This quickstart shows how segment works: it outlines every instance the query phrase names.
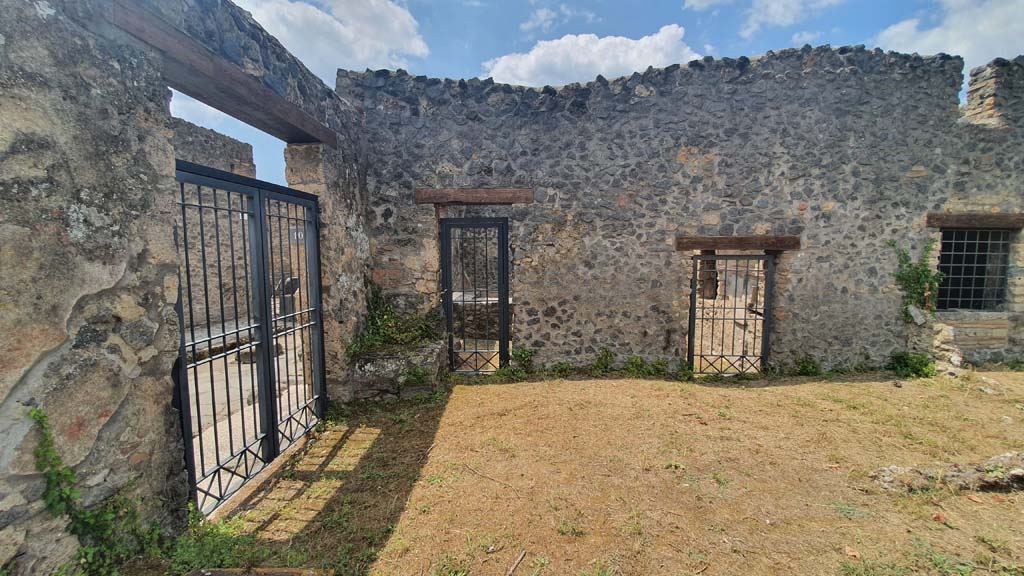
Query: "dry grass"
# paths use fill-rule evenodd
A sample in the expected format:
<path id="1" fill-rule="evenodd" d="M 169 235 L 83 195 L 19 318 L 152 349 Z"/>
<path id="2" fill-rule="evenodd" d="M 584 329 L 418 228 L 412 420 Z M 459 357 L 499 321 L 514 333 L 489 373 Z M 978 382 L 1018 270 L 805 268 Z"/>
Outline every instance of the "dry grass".
<path id="1" fill-rule="evenodd" d="M 907 381 L 900 388 L 881 376 L 852 377 L 841 381 L 795 378 L 764 387 L 729 387 L 638 380 L 568 381 L 482 386 L 457 386 L 445 401 L 394 404 L 358 412 L 333 427 L 295 462 L 271 490 L 255 496 L 239 515 L 270 553 L 264 564 L 333 568 L 337 574 L 504 574 L 525 549 L 517 575 L 564 574 L 1024 574 L 1024 494 L 965 494 L 941 490 L 911 496 L 882 493 L 867 475 L 879 466 L 976 461 L 1024 446 L 1024 373 L 988 373 L 1000 383 L 1003 395 L 984 395 L 971 382 L 944 379 Z"/>

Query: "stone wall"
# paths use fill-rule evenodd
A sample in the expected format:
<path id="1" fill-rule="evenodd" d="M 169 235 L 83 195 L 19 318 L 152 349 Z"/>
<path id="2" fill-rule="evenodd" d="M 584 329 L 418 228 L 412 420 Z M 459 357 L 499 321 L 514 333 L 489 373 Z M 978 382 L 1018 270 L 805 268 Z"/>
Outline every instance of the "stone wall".
<path id="1" fill-rule="evenodd" d="M 173 133 L 172 144 L 176 158 L 198 164 L 252 178 L 256 178 L 256 168 L 253 158 L 252 145 L 178 118 L 171 118 L 171 126 Z"/>
<path id="2" fill-rule="evenodd" d="M 952 189 L 941 210 L 949 213 L 968 212 L 1021 213 L 1024 209 L 1024 74 L 1024 55 L 1011 60 L 997 59 L 987 65 L 972 70 L 964 116 L 955 135 L 961 144 L 960 153 L 950 165 L 959 178 L 953 182 Z M 940 328 L 948 328 L 953 342 L 965 360 L 976 364 L 1024 357 L 1024 232 L 1018 231 L 1013 237 L 1009 260 L 1006 304 L 998 311 L 959 311 L 939 312 L 936 316 Z"/>
<path id="3" fill-rule="evenodd" d="M 900 317 L 900 294 L 892 278 L 897 261 L 888 241 L 917 254 L 936 233 L 924 226 L 927 211 L 980 209 L 1022 212 L 1022 144 L 1019 132 L 960 122 L 961 59 L 948 56 L 921 57 L 854 48 L 805 47 L 748 58 L 697 61 L 618 79 L 540 89 L 496 84 L 489 80 L 440 80 L 387 71 L 339 72 L 337 91 L 361 102 L 366 112 L 369 212 L 373 277 L 392 293 L 415 297 L 426 307 L 437 300 L 437 215 L 506 215 L 512 220 L 514 345 L 537 348 L 539 361 L 589 362 L 598 349 L 678 362 L 685 355 L 690 260 L 672 247 L 676 235 L 801 235 L 803 249 L 779 257 L 771 354 L 781 364 L 808 354 L 827 366 L 863 361 L 883 363 L 890 353 L 907 345 L 908 329 Z M 535 187 L 536 204 L 505 207 L 436 208 L 412 203 L 414 187 Z"/>
<path id="4" fill-rule="evenodd" d="M 72 558 L 78 542 L 62 531 L 66 519 L 52 517 L 40 499 L 43 482 L 34 465 L 33 454 L 38 434 L 26 415 L 30 406 L 39 406 L 50 418 L 62 458 L 76 470 L 85 504 L 93 504 L 120 491 L 137 503 L 146 518 L 156 518 L 172 530 L 183 522 L 187 487 L 177 414 L 171 409 L 172 384 L 169 375 L 178 347 L 177 321 L 173 308 L 177 291 L 175 248 L 171 236 L 174 220 L 174 154 L 171 144 L 169 94 L 155 58 L 141 50 L 101 40 L 69 16 L 62 2 L 0 1 L 0 95 L 0 273 L 0 411 L 0 565 L 19 575 L 49 574 Z M 78 16 L 90 14 L 80 2 L 73 8 Z"/>
<path id="5" fill-rule="evenodd" d="M 170 93 L 162 73 L 163 57 L 111 25 L 111 0 L 54 0 L 34 2 L 0 0 L 0 184 L 0 344 L 6 352 L 0 367 L 0 565 L 15 575 L 50 574 L 73 559 L 78 541 L 63 531 L 67 519 L 52 517 L 40 499 L 44 483 L 32 460 L 39 435 L 27 417 L 30 406 L 39 406 L 50 416 L 59 452 L 77 474 L 84 505 L 92 505 L 120 492 L 139 505 L 143 520 L 157 520 L 171 532 L 185 523 L 187 484 L 178 413 L 173 408 L 171 370 L 178 353 L 178 325 L 173 306 L 177 296 L 177 258 L 172 231 L 179 215 L 175 178 L 175 130 L 183 125 L 169 116 Z M 321 147 L 317 180 L 289 177 L 294 186 L 315 188 L 322 198 L 325 325 L 329 375 L 345 372 L 342 350 L 364 314 L 363 281 L 367 241 L 362 227 L 360 114 L 293 58 L 246 13 L 229 2 L 217 0 L 144 2 L 221 57 L 238 65 L 338 134 L 339 148 Z M 199 144 L 226 144 L 204 132 Z M 220 153 L 189 158 L 208 165 Z M 227 155 L 246 156 L 251 166 L 251 152 L 238 148 Z"/>

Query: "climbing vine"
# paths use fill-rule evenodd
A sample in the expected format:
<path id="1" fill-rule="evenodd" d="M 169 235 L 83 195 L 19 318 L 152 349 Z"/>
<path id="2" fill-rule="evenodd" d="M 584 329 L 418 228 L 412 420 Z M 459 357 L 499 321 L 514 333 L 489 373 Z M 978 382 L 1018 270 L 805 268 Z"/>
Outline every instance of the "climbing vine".
<path id="1" fill-rule="evenodd" d="M 119 566 L 140 553 L 157 551 L 161 533 L 158 524 L 142 525 L 136 507 L 123 496 L 116 495 L 91 508 L 82 507 L 80 494 L 76 488 L 77 480 L 75 472 L 64 463 L 56 447 L 53 433 L 45 413 L 38 408 L 32 408 L 28 415 L 39 427 L 41 437 L 34 451 L 36 469 L 45 477 L 45 487 L 42 496 L 48 510 L 55 515 L 68 517 L 67 530 L 78 538 L 81 546 L 78 552 L 77 565 L 69 573 L 93 576 L 114 576 L 119 574 Z"/>
<path id="2" fill-rule="evenodd" d="M 896 281 L 903 293 L 903 317 L 905 321 L 912 321 L 908 308 L 914 306 L 926 312 L 934 312 L 936 296 L 943 277 L 942 273 L 934 269 L 930 261 L 935 245 L 934 239 L 925 246 L 918 261 L 913 261 L 909 253 L 905 249 L 898 247 L 892 240 L 888 243 L 897 253 L 897 269 L 894 275 Z"/>

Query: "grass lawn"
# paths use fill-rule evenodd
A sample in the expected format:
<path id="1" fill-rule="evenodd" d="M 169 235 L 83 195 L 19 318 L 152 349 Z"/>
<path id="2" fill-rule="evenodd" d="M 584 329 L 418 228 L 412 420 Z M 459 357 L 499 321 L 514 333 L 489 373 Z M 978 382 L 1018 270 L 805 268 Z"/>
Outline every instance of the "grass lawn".
<path id="1" fill-rule="evenodd" d="M 458 385 L 449 394 L 426 400 L 364 406 L 334 417 L 319 436 L 289 462 L 271 483 L 244 499 L 230 519 L 202 528 L 199 535 L 179 543 L 179 554 L 203 555 L 201 547 L 217 541 L 215 557 L 226 563 L 322 568 L 337 574 L 442 575 L 505 574 L 525 550 L 515 575 L 847 574 L 852 575 L 944 574 L 1024 574 L 1024 493 L 955 493 L 942 488 L 912 495 L 883 492 L 868 474 L 879 467 L 947 462 L 974 463 L 1007 451 L 1024 449 L 1024 372 L 985 373 L 998 382 L 999 396 L 982 393 L 978 374 L 963 380 L 940 378 L 895 382 L 882 374 L 825 379 L 799 378 L 738 386 L 634 380 L 566 380 L 500 385 Z"/>

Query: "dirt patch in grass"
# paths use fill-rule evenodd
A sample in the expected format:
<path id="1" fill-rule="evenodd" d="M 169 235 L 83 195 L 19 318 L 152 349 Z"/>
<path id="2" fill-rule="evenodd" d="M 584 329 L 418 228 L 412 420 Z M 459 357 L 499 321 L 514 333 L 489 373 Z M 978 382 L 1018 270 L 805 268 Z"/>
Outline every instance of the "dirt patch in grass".
<path id="1" fill-rule="evenodd" d="M 259 564 L 333 569 L 338 574 L 504 574 L 525 549 L 527 555 L 514 574 L 1024 574 L 1024 494 L 953 493 L 940 488 L 910 496 L 883 492 L 867 475 L 882 466 L 979 461 L 1024 445 L 1024 373 L 986 373 L 1000 384 L 1001 395 L 984 394 L 970 381 L 941 379 L 906 381 L 899 387 L 880 374 L 839 380 L 793 379 L 767 387 L 737 387 L 635 380 L 571 381 L 456 387 L 449 397 L 428 402 L 394 404 L 353 413 L 327 430 L 268 490 L 255 496 L 236 517 L 267 552 Z"/>

